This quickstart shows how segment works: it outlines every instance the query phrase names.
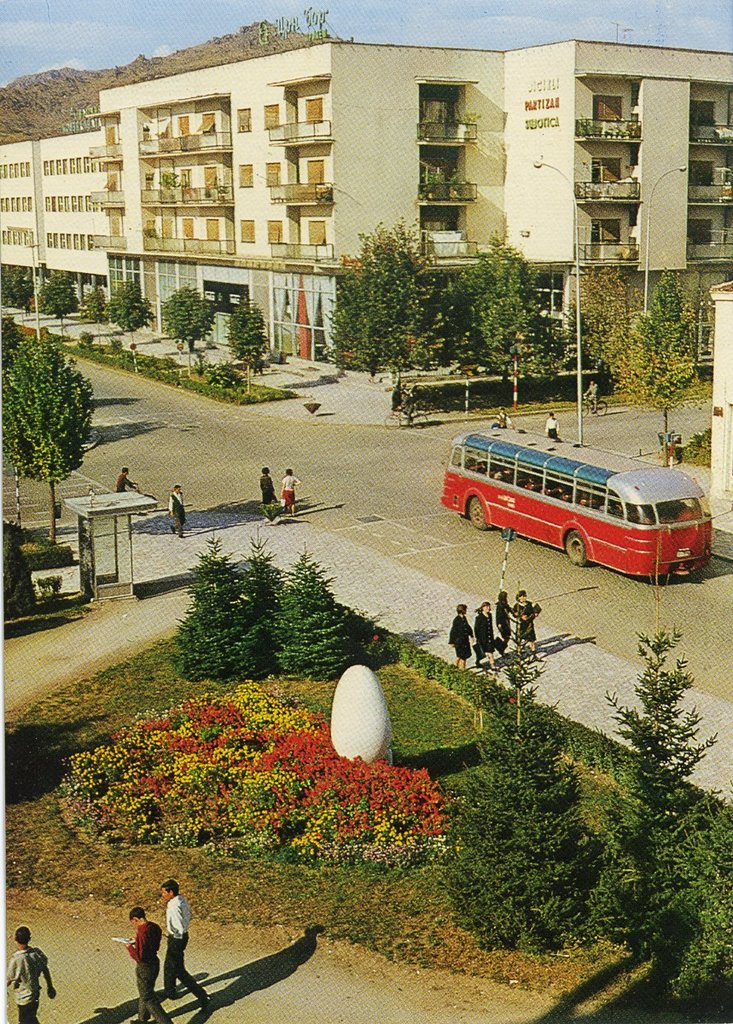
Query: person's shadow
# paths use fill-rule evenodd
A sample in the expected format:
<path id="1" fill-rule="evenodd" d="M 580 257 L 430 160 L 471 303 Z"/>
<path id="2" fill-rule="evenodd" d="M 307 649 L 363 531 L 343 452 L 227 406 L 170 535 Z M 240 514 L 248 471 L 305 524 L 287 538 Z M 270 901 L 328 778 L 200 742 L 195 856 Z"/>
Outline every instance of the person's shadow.
<path id="1" fill-rule="evenodd" d="M 211 999 L 205 1010 L 198 1010 L 190 1020 L 190 1024 L 202 1024 L 220 1009 L 230 1006 L 254 992 L 268 988 L 284 980 L 310 959 L 317 947 L 317 935 L 325 930 L 320 924 L 306 928 L 303 936 L 280 951 L 216 976 L 206 977 L 206 987 Z M 137 1009 L 137 999 L 124 1002 L 116 1007 L 96 1007 L 92 1016 L 78 1024 L 125 1024 Z M 191 1012 L 183 1000 L 175 1005 L 166 1000 L 165 1007 L 170 1016 Z M 223 987 L 211 992 L 211 987 L 226 981 Z M 197 975 L 198 981 L 202 983 L 202 975 Z"/>

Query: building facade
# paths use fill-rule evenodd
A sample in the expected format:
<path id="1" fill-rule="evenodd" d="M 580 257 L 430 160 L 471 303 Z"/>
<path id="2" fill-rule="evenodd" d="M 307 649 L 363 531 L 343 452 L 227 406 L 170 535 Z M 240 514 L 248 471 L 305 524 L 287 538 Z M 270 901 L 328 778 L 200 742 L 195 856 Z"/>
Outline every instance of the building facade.
<path id="1" fill-rule="evenodd" d="M 713 388 L 713 410 L 711 436 L 711 497 L 733 501 L 733 280 L 711 290 L 715 308 L 716 355 L 714 363 Z"/>

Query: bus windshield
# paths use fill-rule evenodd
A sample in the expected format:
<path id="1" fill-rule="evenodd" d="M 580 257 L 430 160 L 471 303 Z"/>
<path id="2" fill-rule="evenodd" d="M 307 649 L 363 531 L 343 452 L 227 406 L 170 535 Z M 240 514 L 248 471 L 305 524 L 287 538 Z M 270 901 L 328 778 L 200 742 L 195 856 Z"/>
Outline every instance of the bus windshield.
<path id="1" fill-rule="evenodd" d="M 658 502 L 656 508 L 660 524 L 669 524 L 704 519 L 708 514 L 707 503 L 699 498 L 691 497 Z"/>

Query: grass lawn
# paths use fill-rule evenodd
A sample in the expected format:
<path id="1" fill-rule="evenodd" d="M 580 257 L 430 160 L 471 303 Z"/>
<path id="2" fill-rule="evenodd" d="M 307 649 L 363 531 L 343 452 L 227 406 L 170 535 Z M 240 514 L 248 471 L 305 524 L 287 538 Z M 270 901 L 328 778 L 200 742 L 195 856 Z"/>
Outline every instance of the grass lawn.
<path id="1" fill-rule="evenodd" d="M 623 949 L 606 944 L 562 954 L 533 957 L 509 951 L 482 952 L 471 936 L 453 923 L 440 864 L 409 870 L 385 870 L 372 867 L 312 867 L 290 864 L 271 858 L 230 859 L 201 850 L 136 847 L 134 852 L 87 838 L 69 826 L 55 792 L 69 754 L 97 745 L 137 714 L 161 710 L 190 695 L 227 691 L 229 683 L 191 683 L 178 676 L 171 662 L 172 641 L 165 641 L 119 665 L 70 686 L 28 708 L 7 727 L 7 883 L 10 888 L 29 889 L 74 900 L 91 897 L 118 907 L 155 901 L 161 880 L 171 874 L 179 878 L 201 915 L 222 922 L 237 921 L 256 926 L 279 924 L 295 929 L 320 923 L 331 937 L 356 942 L 396 960 L 480 975 L 501 982 L 513 982 L 562 995 L 588 985 L 588 996 L 612 1000 L 636 980 L 628 971 Z M 396 762 L 425 767 L 449 789 L 477 759 L 472 709 L 465 701 L 398 663 L 379 670 L 392 718 Z M 328 713 L 334 685 L 286 678 L 271 681 L 283 691 L 298 695 L 307 707 Z M 588 778 L 589 793 L 599 783 Z"/>

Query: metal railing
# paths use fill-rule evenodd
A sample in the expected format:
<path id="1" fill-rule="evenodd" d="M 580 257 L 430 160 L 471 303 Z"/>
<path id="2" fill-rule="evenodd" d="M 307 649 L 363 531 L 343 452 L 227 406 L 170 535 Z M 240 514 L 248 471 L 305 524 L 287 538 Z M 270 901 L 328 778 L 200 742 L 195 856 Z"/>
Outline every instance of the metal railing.
<path id="1" fill-rule="evenodd" d="M 418 197 L 420 201 L 435 202 L 466 202 L 475 200 L 477 196 L 477 187 L 475 183 L 463 182 L 456 182 L 452 183 L 440 182 L 441 183 L 428 184 L 420 183 L 418 191 Z"/>
<path id="2" fill-rule="evenodd" d="M 733 240 L 729 241 L 712 241 L 707 243 L 693 242 L 688 242 L 687 247 L 687 259 L 691 261 L 699 260 L 704 261 L 726 260 L 728 261 L 733 260 Z"/>
<path id="3" fill-rule="evenodd" d="M 313 261 L 332 261 L 334 257 L 334 248 L 332 244 L 310 244 L 288 243 L 271 243 L 271 257 L 282 259 L 299 259 Z"/>
<path id="4" fill-rule="evenodd" d="M 213 205 L 226 204 L 231 205 L 234 201 L 232 185 L 220 185 L 222 186 L 198 187 L 179 187 L 145 190 L 141 191 L 141 204 L 146 205 Z"/>
<path id="5" fill-rule="evenodd" d="M 697 184 L 688 186 L 688 201 L 693 202 L 733 202 L 733 183 L 725 183 L 723 184 L 711 184 L 701 185 Z"/>
<path id="6" fill-rule="evenodd" d="M 636 243 L 624 242 L 593 242 L 580 245 L 580 260 L 587 262 L 634 262 L 639 263 L 639 247 Z"/>
<path id="7" fill-rule="evenodd" d="M 125 192 L 116 190 L 105 190 L 100 192 L 92 192 L 90 195 L 91 201 L 103 207 L 110 206 L 125 206 Z"/>
<path id="8" fill-rule="evenodd" d="M 163 154 L 194 152 L 228 149 L 232 149 L 232 136 L 230 132 L 220 132 L 140 140 L 139 151 L 142 156 L 149 156 Z"/>
<path id="9" fill-rule="evenodd" d="M 427 142 L 471 142 L 477 140 L 477 124 L 472 122 L 424 122 L 420 121 L 417 126 L 417 140 Z"/>
<path id="10" fill-rule="evenodd" d="M 127 249 L 127 240 L 125 236 L 93 235 L 93 244 L 95 249 Z"/>
<path id="11" fill-rule="evenodd" d="M 421 246 L 423 254 L 437 261 L 444 260 L 464 259 L 478 256 L 478 247 L 476 242 L 467 240 L 447 241 L 438 241 L 423 237 Z"/>
<path id="12" fill-rule="evenodd" d="M 590 201 L 638 201 L 640 197 L 640 183 L 636 181 L 616 181 L 598 182 L 576 181 L 574 185 L 576 198 L 581 200 Z"/>
<path id="13" fill-rule="evenodd" d="M 269 138 L 271 143 L 292 143 L 330 141 L 331 135 L 331 121 L 307 121 L 305 122 L 290 122 L 273 127 L 269 129 Z"/>
<path id="14" fill-rule="evenodd" d="M 122 147 L 121 143 L 115 143 L 111 144 L 107 144 L 90 148 L 89 153 L 90 157 L 98 159 L 119 159 L 122 155 Z"/>
<path id="15" fill-rule="evenodd" d="M 334 202 L 334 185 L 329 183 L 291 183 L 270 186 L 270 198 L 272 202 L 297 204 L 302 203 L 330 204 Z"/>
<path id="16" fill-rule="evenodd" d="M 626 140 L 635 141 L 641 139 L 641 122 L 620 120 L 598 120 L 590 118 L 576 119 L 576 128 L 575 132 L 576 138 L 596 138 Z"/>
<path id="17" fill-rule="evenodd" d="M 235 251 L 235 244 L 233 240 L 227 239 L 220 240 L 206 239 L 191 239 L 175 237 L 171 238 L 164 238 L 157 236 L 143 235 L 143 250 L 151 251 L 199 254 L 206 254 L 210 255 L 223 254 L 232 255 Z"/>
<path id="18" fill-rule="evenodd" d="M 698 143 L 722 145 L 733 145 L 733 125 L 690 125 L 690 141 Z"/>

